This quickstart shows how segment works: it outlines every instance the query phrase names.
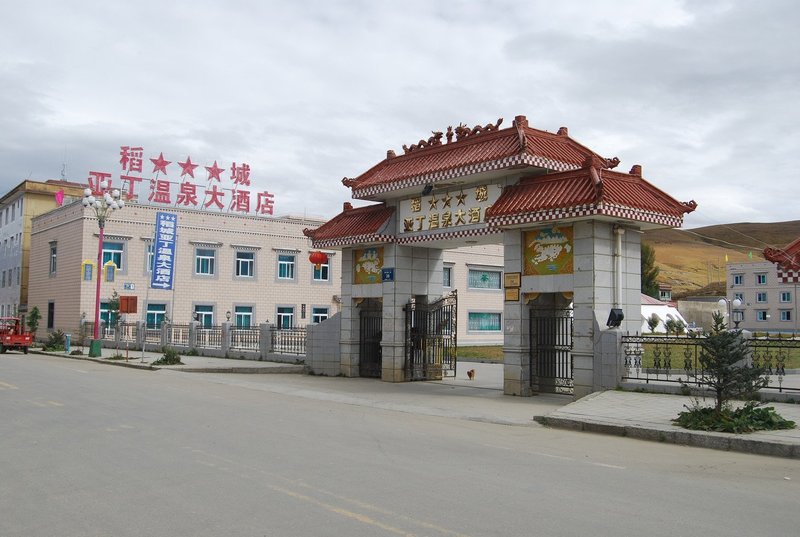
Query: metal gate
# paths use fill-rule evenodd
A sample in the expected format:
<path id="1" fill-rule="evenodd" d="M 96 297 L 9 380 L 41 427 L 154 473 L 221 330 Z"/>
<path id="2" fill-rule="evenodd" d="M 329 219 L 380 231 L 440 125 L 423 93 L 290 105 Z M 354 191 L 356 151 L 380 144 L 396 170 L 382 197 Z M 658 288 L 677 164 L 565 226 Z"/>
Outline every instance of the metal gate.
<path id="1" fill-rule="evenodd" d="M 382 350 L 381 346 L 382 332 L 382 309 L 362 309 L 360 313 L 359 369 L 360 377 L 381 378 L 382 362 Z"/>
<path id="2" fill-rule="evenodd" d="M 541 392 L 560 393 L 573 393 L 574 388 L 572 352 L 573 340 L 573 318 L 572 309 L 532 308 L 530 312 L 530 346 L 531 386 Z"/>
<path id="3" fill-rule="evenodd" d="M 451 293 L 432 303 L 425 303 L 414 298 L 405 306 L 405 367 L 408 380 L 436 380 L 446 376 L 455 376 L 457 355 L 457 291 Z"/>

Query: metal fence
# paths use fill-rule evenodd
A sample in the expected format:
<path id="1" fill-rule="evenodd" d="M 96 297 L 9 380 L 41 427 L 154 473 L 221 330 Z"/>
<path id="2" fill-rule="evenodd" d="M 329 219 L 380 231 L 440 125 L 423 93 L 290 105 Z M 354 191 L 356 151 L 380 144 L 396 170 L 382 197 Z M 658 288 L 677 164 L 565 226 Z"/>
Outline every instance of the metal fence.
<path id="1" fill-rule="evenodd" d="M 215 326 L 201 327 L 196 330 L 196 346 L 203 348 L 222 348 L 222 332 L 223 334 L 222 326 L 217 325 Z"/>
<path id="2" fill-rule="evenodd" d="M 232 327 L 230 334 L 230 348 L 238 350 L 247 350 L 258 351 L 260 343 L 260 330 L 257 328 L 246 328 Z"/>
<path id="3" fill-rule="evenodd" d="M 273 352 L 281 354 L 295 354 L 300 355 L 305 354 L 306 328 L 302 327 L 282 328 L 273 327 L 270 329 L 271 337 L 271 342 L 270 347 Z"/>
<path id="4" fill-rule="evenodd" d="M 705 336 L 696 337 L 637 335 L 623 335 L 622 343 L 625 360 L 622 380 L 651 384 L 664 383 L 674 383 L 692 386 L 700 386 L 698 379 L 704 372 L 700 362 L 701 343 Z M 786 362 L 790 355 L 800 357 L 800 338 L 752 338 L 746 340 L 750 350 L 751 365 L 758 367 L 764 366 L 769 377 L 769 384 L 764 390 L 784 392 L 800 392 L 800 386 L 789 386 L 785 384 Z"/>

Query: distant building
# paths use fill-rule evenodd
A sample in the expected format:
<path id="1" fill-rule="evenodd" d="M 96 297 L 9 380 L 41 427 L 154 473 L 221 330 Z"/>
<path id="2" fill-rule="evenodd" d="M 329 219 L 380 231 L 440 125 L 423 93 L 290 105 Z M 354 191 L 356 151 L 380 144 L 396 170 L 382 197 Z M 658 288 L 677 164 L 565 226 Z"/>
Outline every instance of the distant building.
<path id="1" fill-rule="evenodd" d="M 666 323 L 669 321 L 680 321 L 686 330 L 688 324 L 676 307 L 667 303 L 653 298 L 642 293 L 641 298 L 642 305 L 641 310 L 642 322 L 641 333 L 646 334 L 652 332 L 647 321 L 654 315 L 658 318 L 659 322 L 653 331 L 656 333 L 667 333 Z"/>
<path id="2" fill-rule="evenodd" d="M 31 218 L 47 212 L 63 204 L 82 198 L 84 186 L 76 183 L 57 180 L 50 180 L 43 182 L 27 180 L 22 182 L 0 198 L 0 316 L 14 316 L 27 310 L 29 283 L 29 262 Z"/>
<path id="3" fill-rule="evenodd" d="M 732 324 L 738 323 L 740 328 L 757 332 L 798 332 L 798 321 L 797 282 L 787 282 L 779 273 L 779 266 L 770 261 L 746 263 L 727 263 L 726 297 L 731 303 Z M 742 304 L 738 308 L 733 306 L 733 301 L 738 299 Z"/>

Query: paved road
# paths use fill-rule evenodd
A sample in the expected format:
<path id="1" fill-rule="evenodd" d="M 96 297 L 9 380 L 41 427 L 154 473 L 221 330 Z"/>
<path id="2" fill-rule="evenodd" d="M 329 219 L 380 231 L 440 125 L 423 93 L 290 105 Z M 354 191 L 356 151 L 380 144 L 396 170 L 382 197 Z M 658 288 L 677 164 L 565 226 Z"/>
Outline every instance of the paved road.
<path id="1" fill-rule="evenodd" d="M 4 355 L 0 362 L 0 536 L 364 536 L 621 535 L 676 536 L 794 535 L 800 525 L 800 465 L 794 461 L 548 429 L 537 425 L 511 426 L 389 410 L 351 401 L 343 402 L 287 394 L 285 375 L 209 376 L 168 371 L 142 371 L 42 356 Z M 307 389 L 324 388 L 335 379 L 305 378 Z M 364 380 L 361 401 L 378 382 Z"/>

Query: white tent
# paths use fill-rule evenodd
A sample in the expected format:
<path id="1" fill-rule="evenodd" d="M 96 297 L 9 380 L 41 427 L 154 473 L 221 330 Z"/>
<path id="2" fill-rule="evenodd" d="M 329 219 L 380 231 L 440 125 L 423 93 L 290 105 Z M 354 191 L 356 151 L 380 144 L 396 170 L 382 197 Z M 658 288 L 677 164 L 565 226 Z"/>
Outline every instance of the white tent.
<path id="1" fill-rule="evenodd" d="M 666 333 L 666 321 L 671 319 L 677 321 L 682 321 L 685 327 L 688 324 L 677 309 L 673 306 L 644 294 L 641 294 L 641 308 L 642 322 L 641 333 L 646 334 L 651 332 L 647 320 L 654 314 L 658 317 L 659 323 L 655 330 L 656 333 Z"/>

